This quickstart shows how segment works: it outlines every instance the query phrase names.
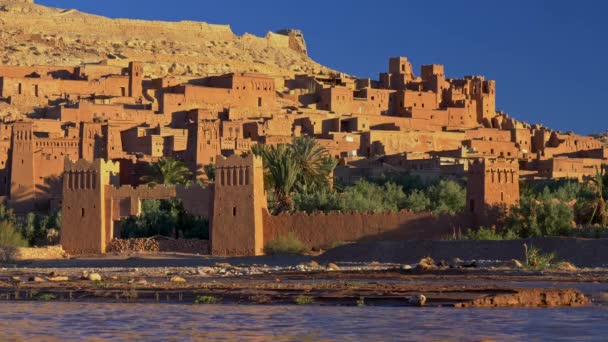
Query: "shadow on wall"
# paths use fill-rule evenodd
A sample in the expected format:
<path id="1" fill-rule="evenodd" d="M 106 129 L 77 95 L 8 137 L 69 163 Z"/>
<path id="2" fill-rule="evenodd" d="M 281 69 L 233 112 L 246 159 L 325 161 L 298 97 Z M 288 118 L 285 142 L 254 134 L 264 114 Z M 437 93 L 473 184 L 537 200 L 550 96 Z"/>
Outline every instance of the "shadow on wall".
<path id="1" fill-rule="evenodd" d="M 277 216 L 271 216 L 266 209 L 264 215 L 264 242 L 266 243 L 293 232 L 303 244 L 311 248 L 318 248 L 332 245 L 338 242 L 352 242 L 410 240 L 434 240 L 453 235 L 454 231 L 465 230 L 471 226 L 472 221 L 470 216 L 465 213 L 454 217 L 446 215 L 436 216 L 429 212 L 416 213 L 406 210 L 398 212 L 369 213 L 351 212 L 332 212 L 326 213 L 320 212 L 309 214 L 304 212 L 284 213 Z"/>
<path id="2" fill-rule="evenodd" d="M 521 261 L 525 260 L 524 243 L 537 248 L 546 253 L 555 253 L 558 261 L 568 261 L 579 267 L 605 267 L 608 263 L 608 239 L 584 239 L 556 237 L 519 240 L 481 241 L 460 240 L 456 241 L 370 241 L 356 243 L 335 248 L 316 258 L 320 262 L 368 262 L 375 261 L 389 263 L 411 264 L 416 263 L 421 259 L 429 256 L 437 261 L 441 260 L 450 261 L 457 258 L 467 261 L 480 260 L 508 261 L 516 259 Z"/>

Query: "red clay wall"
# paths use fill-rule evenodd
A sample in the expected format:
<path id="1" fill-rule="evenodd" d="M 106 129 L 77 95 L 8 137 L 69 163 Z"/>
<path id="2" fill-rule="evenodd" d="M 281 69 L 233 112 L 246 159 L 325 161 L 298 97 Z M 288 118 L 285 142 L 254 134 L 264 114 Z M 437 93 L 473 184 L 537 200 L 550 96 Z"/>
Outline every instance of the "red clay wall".
<path id="1" fill-rule="evenodd" d="M 414 213 L 409 211 L 378 213 L 367 213 L 351 212 L 347 213 L 337 212 L 308 214 L 304 212 L 286 213 L 275 216 L 270 215 L 266 209 L 263 213 L 264 227 L 264 244 L 292 232 L 305 244 L 309 247 L 316 247 L 327 246 L 339 241 L 382 240 L 426 240 L 439 239 L 447 235 L 451 235 L 455 229 L 465 230 L 470 227 L 470 222 L 467 217 L 458 217 L 454 218 L 445 216 L 437 217 L 429 213 Z"/>

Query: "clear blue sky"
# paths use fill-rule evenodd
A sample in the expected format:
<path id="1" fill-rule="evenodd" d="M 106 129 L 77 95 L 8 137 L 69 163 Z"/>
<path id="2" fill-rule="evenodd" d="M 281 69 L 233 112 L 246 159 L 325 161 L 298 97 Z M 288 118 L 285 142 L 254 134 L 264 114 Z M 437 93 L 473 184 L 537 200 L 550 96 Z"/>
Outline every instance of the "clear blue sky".
<path id="1" fill-rule="evenodd" d="M 583 134 L 605 131 L 608 127 L 608 70 L 605 65 L 608 61 L 608 1 L 515 0 L 505 1 L 471 0 L 416 0 L 313 0 L 301 1 L 255 0 L 175 0 L 171 1 L 149 0 L 35 0 L 40 4 L 64 8 L 72 8 L 105 16 L 175 21 L 184 19 L 231 25 L 234 32 L 240 34 L 247 32 L 264 36 L 267 31 L 285 28 L 303 29 L 311 57 L 321 63 L 356 76 L 377 78 L 378 73 L 386 70 L 389 56 L 407 56 L 413 63 L 417 74 L 421 64 L 445 64 L 447 76 L 482 75 L 497 81 L 497 108 L 519 119 L 561 130 L 571 130 Z"/>

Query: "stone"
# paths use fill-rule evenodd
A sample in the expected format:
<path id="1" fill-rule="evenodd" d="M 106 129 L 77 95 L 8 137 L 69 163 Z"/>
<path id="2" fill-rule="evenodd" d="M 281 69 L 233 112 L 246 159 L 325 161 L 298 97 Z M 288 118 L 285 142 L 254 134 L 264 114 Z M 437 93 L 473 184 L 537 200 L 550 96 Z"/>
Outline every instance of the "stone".
<path id="1" fill-rule="evenodd" d="M 515 259 L 513 259 L 509 264 L 510 267 L 517 268 L 523 268 L 524 266 L 521 262 Z"/>
<path id="2" fill-rule="evenodd" d="M 46 280 L 44 278 L 36 276 L 35 276 L 28 278 L 28 281 L 33 282 L 45 282 Z"/>
<path id="3" fill-rule="evenodd" d="M 12 278 L 11 276 L 11 281 L 14 282 L 18 283 L 22 281 L 20 277 L 14 276 Z"/>
<path id="4" fill-rule="evenodd" d="M 48 281 L 55 282 L 65 282 L 69 281 L 69 278 L 66 276 L 53 276 L 55 277 L 50 277 L 49 276 Z"/>
<path id="5" fill-rule="evenodd" d="M 436 269 L 437 265 L 436 267 L 434 260 L 430 257 L 426 257 L 428 258 L 421 259 L 419 263 L 417 264 L 416 268 L 417 270 L 421 270 L 423 271 Z"/>
<path id="6" fill-rule="evenodd" d="M 176 283 L 185 283 L 187 282 L 185 278 L 178 276 L 174 276 L 170 278 L 170 281 Z"/>
<path id="7" fill-rule="evenodd" d="M 411 265 L 405 264 L 400 266 L 401 270 L 411 270 L 414 268 Z"/>
<path id="8" fill-rule="evenodd" d="M 102 281 L 102 278 L 100 274 L 98 273 L 90 273 L 88 276 L 88 280 L 91 281 Z"/>
<path id="9" fill-rule="evenodd" d="M 337 265 L 333 263 L 329 263 L 326 268 L 327 270 L 332 271 L 339 271 L 340 269 L 341 268 Z"/>
<path id="10" fill-rule="evenodd" d="M 138 283 L 136 284 L 141 285 L 147 285 L 148 283 L 146 279 L 142 279 L 136 282 Z"/>
<path id="11" fill-rule="evenodd" d="M 229 268 L 233 266 L 229 263 L 216 263 L 216 265 L 214 266 L 221 268 Z"/>
<path id="12" fill-rule="evenodd" d="M 423 306 L 426 304 L 427 298 L 423 294 L 419 294 L 408 298 L 408 302 L 410 305 L 417 306 Z"/>
<path id="13" fill-rule="evenodd" d="M 577 271 L 578 269 L 576 266 L 571 263 L 567 262 L 561 262 L 556 265 L 556 270 L 563 271 Z"/>
<path id="14" fill-rule="evenodd" d="M 319 263 L 314 260 L 312 260 L 307 263 L 309 267 L 318 268 L 320 266 Z"/>

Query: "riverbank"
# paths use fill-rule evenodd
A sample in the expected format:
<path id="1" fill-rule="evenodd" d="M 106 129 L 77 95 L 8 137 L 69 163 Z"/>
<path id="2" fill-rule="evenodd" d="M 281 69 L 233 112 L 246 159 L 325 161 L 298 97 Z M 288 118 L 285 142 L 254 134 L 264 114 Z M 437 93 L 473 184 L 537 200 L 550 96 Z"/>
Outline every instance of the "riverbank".
<path id="1" fill-rule="evenodd" d="M 242 264 L 217 263 L 213 266 L 181 267 L 74 267 L 52 268 L 45 267 L 46 261 L 0 269 L 0 301 L 55 301 L 145 303 L 238 304 L 280 304 L 360 306 L 495 307 L 544 307 L 589 305 L 592 299 L 598 302 L 604 301 L 602 285 L 608 283 L 608 269 L 588 269 L 564 271 L 535 271 L 525 270 L 509 265 L 498 267 L 463 261 L 456 265 L 441 265 L 427 269 L 406 264 L 358 263 L 319 264 L 313 261 L 288 265 Z M 173 260 L 167 255 L 140 256 L 138 260 Z M 587 293 L 581 288 L 587 285 L 596 286 L 592 293 Z M 117 261 L 138 261 L 131 257 Z"/>

